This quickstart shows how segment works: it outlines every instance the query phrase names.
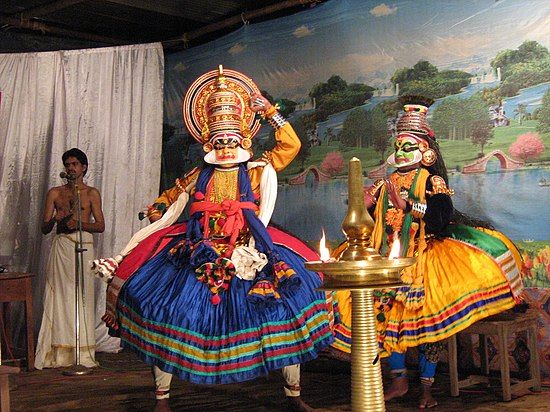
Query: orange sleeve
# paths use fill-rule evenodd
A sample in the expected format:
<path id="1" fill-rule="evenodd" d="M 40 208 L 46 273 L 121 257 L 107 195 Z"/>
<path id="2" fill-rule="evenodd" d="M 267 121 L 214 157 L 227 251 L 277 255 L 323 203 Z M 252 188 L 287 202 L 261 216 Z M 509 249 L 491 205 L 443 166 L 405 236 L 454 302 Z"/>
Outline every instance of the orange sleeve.
<path id="1" fill-rule="evenodd" d="M 278 172 L 282 170 L 291 163 L 298 153 L 301 147 L 301 142 L 290 123 L 286 122 L 282 127 L 275 131 L 276 146 L 272 150 L 265 153 L 264 156 L 273 165 L 274 169 Z"/>
<path id="2" fill-rule="evenodd" d="M 156 204 L 163 204 L 168 208 L 176 201 L 179 196 L 191 182 L 197 178 L 200 171 L 200 168 L 194 168 L 183 177 L 181 178 L 177 178 L 174 186 L 162 192 L 160 196 L 153 202 Z M 164 213 L 158 209 L 150 214 L 150 216 L 161 215 Z"/>

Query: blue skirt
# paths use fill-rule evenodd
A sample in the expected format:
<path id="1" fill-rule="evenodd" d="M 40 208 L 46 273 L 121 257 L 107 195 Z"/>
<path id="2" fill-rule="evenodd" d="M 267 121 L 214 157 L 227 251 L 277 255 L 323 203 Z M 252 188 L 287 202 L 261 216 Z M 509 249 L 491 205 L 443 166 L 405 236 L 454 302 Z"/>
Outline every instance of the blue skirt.
<path id="1" fill-rule="evenodd" d="M 278 290 L 280 297 L 269 304 L 251 298 L 249 292 L 256 282 L 232 277 L 228 289 L 219 294 L 221 300 L 216 305 L 211 302 L 212 294 L 207 285 L 199 280 L 189 260 L 175 260 L 169 250 L 185 236 L 180 235 L 141 267 L 126 281 L 119 295 L 117 310 L 123 347 L 130 349 L 146 362 L 183 379 L 200 384 L 220 384 L 241 382 L 265 375 L 270 371 L 316 358 L 319 352 L 333 342 L 333 336 L 329 323 L 327 300 L 324 292 L 316 290 L 321 284 L 320 274 L 305 269 L 303 257 L 297 252 L 281 244 L 275 244 L 274 252 L 296 272 L 293 277 L 298 287 Z"/>

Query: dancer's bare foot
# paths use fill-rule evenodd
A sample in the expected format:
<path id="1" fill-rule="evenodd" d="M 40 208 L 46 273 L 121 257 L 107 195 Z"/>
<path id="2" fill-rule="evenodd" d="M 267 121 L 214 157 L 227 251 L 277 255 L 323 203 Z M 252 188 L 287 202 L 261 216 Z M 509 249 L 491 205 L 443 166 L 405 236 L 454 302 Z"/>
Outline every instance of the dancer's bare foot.
<path id="1" fill-rule="evenodd" d="M 169 412 L 171 411 L 169 403 L 169 399 L 158 399 L 157 398 L 155 407 L 154 412 Z"/>
<path id="2" fill-rule="evenodd" d="M 408 379 L 405 375 L 401 377 L 397 377 L 393 378 L 389 387 L 385 392 L 384 396 L 384 400 L 387 401 L 405 395 L 408 391 Z"/>
<path id="3" fill-rule="evenodd" d="M 419 403 L 419 408 L 422 409 L 430 408 L 434 407 L 438 405 L 438 403 L 433 396 L 431 392 L 431 386 L 423 385 L 422 386 L 422 392 Z"/>

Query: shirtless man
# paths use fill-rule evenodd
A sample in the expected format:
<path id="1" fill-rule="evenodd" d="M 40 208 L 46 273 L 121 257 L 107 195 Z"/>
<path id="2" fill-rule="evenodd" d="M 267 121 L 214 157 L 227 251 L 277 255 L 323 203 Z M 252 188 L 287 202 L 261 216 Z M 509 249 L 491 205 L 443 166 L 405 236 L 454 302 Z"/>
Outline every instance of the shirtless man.
<path id="1" fill-rule="evenodd" d="M 77 220 L 75 194 L 75 185 L 80 190 L 81 206 L 82 230 L 91 233 L 102 233 L 105 227 L 103 213 L 101 207 L 101 198 L 98 190 L 83 183 L 83 178 L 87 171 L 88 165 L 86 155 L 78 149 L 74 148 L 62 154 L 63 163 L 67 174 L 71 177 L 65 185 L 59 186 L 52 188 L 48 191 L 44 213 L 44 220 L 42 226 L 42 234 L 48 234 L 52 229 L 56 222 L 57 224 L 56 234 L 65 233 L 71 233 L 77 230 Z M 90 222 L 92 216 L 93 214 L 94 221 Z"/>
<path id="2" fill-rule="evenodd" d="M 62 159 L 68 178 L 66 184 L 52 188 L 48 191 L 43 215 L 42 234 L 49 234 L 55 225 L 57 226 L 46 270 L 46 283 L 44 299 L 44 311 L 36 353 L 35 368 L 40 369 L 47 367 L 60 367 L 73 365 L 75 360 L 75 324 L 74 319 L 75 303 L 74 299 L 75 267 L 75 246 L 78 240 L 77 194 L 77 188 L 80 193 L 81 206 L 82 236 L 83 246 L 85 250 L 83 258 L 85 271 L 94 255 L 92 233 L 102 233 L 105 227 L 100 194 L 98 190 L 85 184 L 83 178 L 88 168 L 88 161 L 85 153 L 74 147 L 63 154 Z M 95 321 L 93 277 L 84 275 L 82 299 L 80 303 L 80 321 L 81 364 L 88 367 L 95 366 L 95 338 L 94 333 Z"/>

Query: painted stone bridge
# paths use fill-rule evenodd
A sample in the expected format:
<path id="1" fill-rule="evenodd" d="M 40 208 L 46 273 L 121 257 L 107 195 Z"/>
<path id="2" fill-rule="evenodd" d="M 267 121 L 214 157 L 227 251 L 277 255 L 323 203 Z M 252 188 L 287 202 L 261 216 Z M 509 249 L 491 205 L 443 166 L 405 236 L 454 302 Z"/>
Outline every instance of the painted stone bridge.
<path id="1" fill-rule="evenodd" d="M 495 157 L 499 160 L 500 164 L 500 168 L 503 170 L 511 170 L 520 168 L 524 166 L 524 161 L 516 160 L 511 158 L 504 153 L 500 150 L 495 150 L 481 158 L 471 163 L 464 166 L 461 173 L 467 174 L 485 172 L 488 161 Z"/>
<path id="2" fill-rule="evenodd" d="M 289 184 L 294 185 L 298 185 L 305 184 L 306 178 L 309 173 L 313 174 L 315 181 L 323 183 L 331 180 L 331 176 L 325 173 L 316 166 L 309 166 L 301 173 L 293 178 L 289 179 Z"/>

